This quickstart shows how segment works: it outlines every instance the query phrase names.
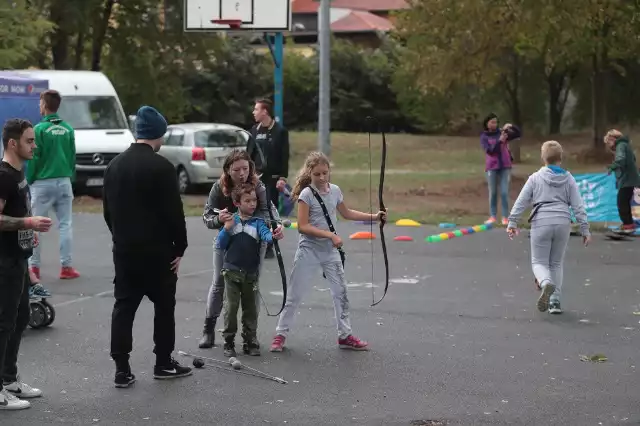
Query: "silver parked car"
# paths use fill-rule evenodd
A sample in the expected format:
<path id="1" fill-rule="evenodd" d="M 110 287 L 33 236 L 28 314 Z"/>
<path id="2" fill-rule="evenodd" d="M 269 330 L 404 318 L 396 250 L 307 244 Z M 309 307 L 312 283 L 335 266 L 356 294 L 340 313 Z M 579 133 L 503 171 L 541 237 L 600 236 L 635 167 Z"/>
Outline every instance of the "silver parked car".
<path id="1" fill-rule="evenodd" d="M 239 127 L 227 124 L 207 123 L 170 124 L 164 137 L 164 143 L 159 152 L 163 156 L 173 163 L 176 168 L 180 192 L 185 193 L 193 186 L 198 185 L 211 184 L 221 176 L 225 157 L 234 149 L 245 149 L 251 133 Z"/>

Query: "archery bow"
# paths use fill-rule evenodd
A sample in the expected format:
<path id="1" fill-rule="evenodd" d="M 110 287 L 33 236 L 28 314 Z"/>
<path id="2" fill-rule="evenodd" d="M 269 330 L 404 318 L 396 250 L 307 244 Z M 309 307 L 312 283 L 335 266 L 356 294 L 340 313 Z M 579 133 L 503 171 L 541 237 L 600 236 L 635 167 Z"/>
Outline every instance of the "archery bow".
<path id="1" fill-rule="evenodd" d="M 282 282 L 283 296 L 281 307 L 279 311 L 275 314 L 270 314 L 266 303 L 259 289 L 258 292 L 267 312 L 267 316 L 274 317 L 279 315 L 284 309 L 286 303 L 287 293 L 287 285 L 286 272 L 284 267 L 284 263 L 278 241 L 274 237 L 272 240 L 274 249 L 278 263 Z M 271 196 L 269 188 L 265 183 L 267 207 L 270 219 L 270 227 L 272 231 L 276 229 L 277 223 L 272 212 L 271 206 L 275 207 L 271 201 Z M 266 169 L 266 158 L 262 150 L 257 141 L 254 141 L 254 146 L 261 158 L 263 169 Z M 263 258 L 261 262 L 265 262 Z"/>
<path id="2" fill-rule="evenodd" d="M 372 284 L 372 294 L 374 297 L 371 307 L 375 306 L 383 300 L 387 293 L 389 285 L 389 268 L 386 244 L 384 233 L 384 227 L 386 223 L 386 219 L 381 217 L 379 227 L 380 235 L 385 267 L 385 284 L 383 296 L 376 303 Z M 387 211 L 383 200 L 383 190 L 385 174 L 387 146 L 386 145 L 386 137 L 383 129 L 381 130 L 382 142 L 382 153 L 379 184 L 378 193 L 379 211 Z M 369 149 L 371 154 L 371 128 L 369 128 Z M 373 120 L 372 116 L 367 118 Z"/>
<path id="3" fill-rule="evenodd" d="M 271 315 L 268 310 L 267 306 L 263 298 L 263 303 L 268 316 L 278 316 L 284 309 L 286 303 L 287 295 L 287 282 L 286 273 L 283 260 L 279 246 L 278 240 L 274 238 L 272 240 L 274 249 L 278 263 L 282 282 L 283 294 L 282 304 L 280 310 L 275 314 Z M 267 198 L 267 202 L 269 214 L 271 221 L 271 227 L 272 231 L 276 229 L 277 223 L 274 217 L 271 209 L 271 205 L 270 190 L 267 185 L 265 185 Z"/>

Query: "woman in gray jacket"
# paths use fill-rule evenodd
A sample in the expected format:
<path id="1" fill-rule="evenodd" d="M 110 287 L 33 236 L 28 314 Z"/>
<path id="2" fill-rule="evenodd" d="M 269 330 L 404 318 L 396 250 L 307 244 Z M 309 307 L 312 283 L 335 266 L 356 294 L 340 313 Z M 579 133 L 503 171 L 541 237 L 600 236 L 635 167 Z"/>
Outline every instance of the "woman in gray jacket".
<path id="1" fill-rule="evenodd" d="M 532 269 L 540 289 L 537 307 L 540 312 L 548 311 L 553 314 L 562 314 L 560 299 L 563 279 L 563 262 L 571 231 L 571 209 L 580 227 L 584 245 L 588 245 L 591 239 L 589 225 L 583 201 L 574 177 L 567 171 L 560 167 L 563 153 L 561 145 L 556 141 L 547 141 L 541 147 L 541 157 L 545 166 L 530 176 L 521 191 L 511 211 L 507 231 L 510 238 L 518 234 L 518 222 L 521 215 L 529 206 L 533 205 L 529 219 L 531 226 L 531 257 Z"/>

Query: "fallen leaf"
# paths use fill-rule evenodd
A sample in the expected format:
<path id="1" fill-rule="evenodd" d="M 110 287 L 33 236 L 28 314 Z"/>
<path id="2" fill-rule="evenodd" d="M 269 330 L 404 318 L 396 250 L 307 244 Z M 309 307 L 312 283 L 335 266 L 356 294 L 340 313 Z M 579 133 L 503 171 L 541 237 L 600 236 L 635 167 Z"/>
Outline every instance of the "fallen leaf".
<path id="1" fill-rule="evenodd" d="M 580 360 L 584 362 L 598 362 L 603 363 L 601 362 L 605 362 L 609 359 L 604 355 L 600 354 L 596 354 L 591 356 L 583 355 L 579 355 Z"/>

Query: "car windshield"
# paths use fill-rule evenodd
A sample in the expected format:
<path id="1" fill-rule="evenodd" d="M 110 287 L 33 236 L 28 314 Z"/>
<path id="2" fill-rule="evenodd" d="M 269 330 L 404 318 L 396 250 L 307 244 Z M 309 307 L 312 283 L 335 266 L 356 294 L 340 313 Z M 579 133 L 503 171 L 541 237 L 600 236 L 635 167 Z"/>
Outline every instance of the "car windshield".
<path id="1" fill-rule="evenodd" d="M 69 123 L 75 130 L 120 130 L 128 128 L 126 120 L 119 106 L 116 98 L 112 96 L 68 96 L 63 98 L 58 113 L 62 119 Z"/>
<path id="2" fill-rule="evenodd" d="M 195 146 L 204 148 L 219 147 L 242 147 L 246 146 L 247 142 L 241 131 L 230 129 L 212 129 L 210 130 L 206 130 L 196 131 L 194 134 L 194 138 Z"/>

